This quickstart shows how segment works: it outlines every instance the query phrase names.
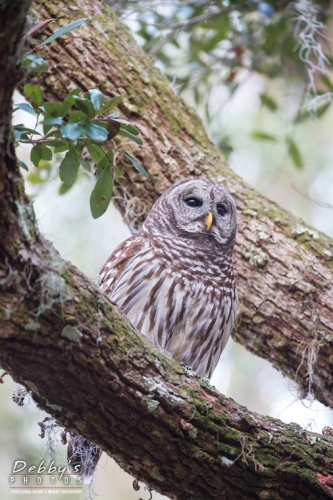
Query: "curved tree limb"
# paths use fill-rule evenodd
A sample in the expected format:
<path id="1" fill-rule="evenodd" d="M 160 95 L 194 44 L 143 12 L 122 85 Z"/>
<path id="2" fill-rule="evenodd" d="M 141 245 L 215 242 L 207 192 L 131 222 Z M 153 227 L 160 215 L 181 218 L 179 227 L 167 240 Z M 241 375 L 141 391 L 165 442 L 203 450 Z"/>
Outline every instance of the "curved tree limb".
<path id="1" fill-rule="evenodd" d="M 78 17 L 87 16 L 90 20 L 77 30 L 46 47 L 44 54 L 50 62 L 50 72 L 38 76 L 38 82 L 42 82 L 47 98 L 60 100 L 71 88 L 79 86 L 84 89 L 99 87 L 106 96 L 122 94 L 121 112 L 139 128 L 144 141 L 144 148 L 133 146 L 132 153 L 151 174 L 150 180 L 146 181 L 123 163 L 122 167 L 126 172 L 126 178 L 116 185 L 117 204 L 131 225 L 140 224 L 154 201 L 170 184 L 183 177 L 204 175 L 226 184 L 236 198 L 239 214 L 239 232 L 234 257 L 241 307 L 234 338 L 252 352 L 267 359 L 281 372 L 296 380 L 305 395 L 312 392 L 318 400 L 333 407 L 333 288 L 333 244 L 331 239 L 308 226 L 256 192 L 226 167 L 223 156 L 208 138 L 198 118 L 170 88 L 169 84 L 135 43 L 128 31 L 101 1 L 76 0 L 69 4 L 59 1 L 36 3 L 34 7 L 40 19 L 59 18 L 64 25 Z M 141 201 L 140 210 L 143 202 L 145 208 L 143 217 L 128 216 L 127 199 Z M 35 39 L 30 45 L 36 47 L 38 43 Z"/>
<path id="2" fill-rule="evenodd" d="M 61 424 L 95 442 L 118 461 L 121 466 L 156 489 L 174 498 L 198 499 L 217 498 L 267 499 L 321 499 L 333 497 L 333 439 L 303 431 L 299 426 L 283 424 L 279 421 L 252 413 L 216 392 L 212 386 L 164 354 L 131 328 L 123 317 L 76 268 L 62 259 L 49 243 L 38 234 L 32 208 L 24 194 L 22 181 L 15 158 L 10 127 L 10 109 L 11 95 L 19 78 L 19 39 L 22 33 L 27 2 L 8 0 L 3 3 L 0 30 L 0 47 L 6 47 L 3 54 L 4 70 L 0 77 L 0 105 L 3 110 L 0 126 L 0 285 L 0 361 L 2 366 L 11 373 L 15 380 L 31 390 L 39 406 L 55 416 Z M 7 20 L 16 18 L 12 25 Z"/>

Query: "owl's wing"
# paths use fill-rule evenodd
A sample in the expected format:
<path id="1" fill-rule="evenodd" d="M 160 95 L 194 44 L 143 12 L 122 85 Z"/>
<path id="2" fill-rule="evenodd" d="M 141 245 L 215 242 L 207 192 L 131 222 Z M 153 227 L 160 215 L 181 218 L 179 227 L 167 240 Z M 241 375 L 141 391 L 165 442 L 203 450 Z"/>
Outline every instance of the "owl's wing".
<path id="1" fill-rule="evenodd" d="M 148 337 L 152 343 L 159 345 L 164 348 L 172 332 L 166 319 L 167 315 L 168 304 L 174 293 L 174 287 L 170 287 L 170 281 L 165 279 L 166 268 L 165 263 L 159 259 L 155 249 L 149 239 L 141 236 L 133 236 L 120 245 L 112 254 L 100 272 L 99 283 L 101 290 L 105 292 L 113 303 L 121 309 L 135 328 Z"/>
<path id="2" fill-rule="evenodd" d="M 109 257 L 100 271 L 98 278 L 98 284 L 101 290 L 105 293 L 112 299 L 117 283 L 124 280 L 124 275 L 127 275 L 128 280 L 134 270 L 133 267 L 134 262 L 138 255 L 145 255 L 150 246 L 148 240 L 145 238 L 137 236 L 131 236 L 118 246 Z"/>
<path id="3" fill-rule="evenodd" d="M 175 326 L 173 329 L 174 334 L 169 337 L 166 350 L 170 352 L 175 359 L 184 363 L 189 366 L 201 376 L 210 378 L 218 362 L 222 352 L 231 334 L 237 311 L 237 296 L 236 292 L 223 296 L 218 296 L 216 291 L 208 292 L 198 287 L 198 293 L 188 294 L 186 303 L 187 307 L 185 313 L 186 321 Z"/>

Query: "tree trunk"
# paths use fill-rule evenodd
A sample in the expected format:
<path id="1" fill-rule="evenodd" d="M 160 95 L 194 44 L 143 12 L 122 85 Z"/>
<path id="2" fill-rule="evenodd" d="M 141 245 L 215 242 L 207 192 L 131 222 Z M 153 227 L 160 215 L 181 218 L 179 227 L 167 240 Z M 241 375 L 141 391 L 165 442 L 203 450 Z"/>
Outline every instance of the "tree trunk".
<path id="1" fill-rule="evenodd" d="M 19 40 L 23 30 L 25 11 L 29 2 L 3 1 L 0 24 L 0 47 L 3 70 L 0 74 L 0 104 L 2 111 L 0 126 L 0 363 L 14 378 L 31 390 L 39 406 L 55 416 L 59 423 L 97 443 L 125 469 L 157 490 L 174 498 L 185 499 L 230 498 L 255 499 L 316 499 L 333 498 L 333 439 L 304 431 L 299 427 L 252 413 L 221 395 L 208 383 L 164 354 L 131 328 L 121 313 L 73 266 L 62 259 L 49 243 L 38 234 L 31 204 L 24 196 L 23 185 L 15 158 L 10 127 L 10 109 L 11 95 L 22 74 L 19 68 Z M 101 90 L 111 95 L 121 90 L 125 95 L 135 75 L 146 82 L 130 92 L 122 112 L 138 119 L 147 143 L 147 161 L 144 147 L 141 160 L 152 174 L 151 183 L 144 183 L 129 170 L 126 185 L 130 193 L 150 203 L 165 186 L 178 177 L 203 173 L 226 183 L 236 196 L 242 220 L 236 259 L 243 309 L 237 335 L 288 372 L 300 365 L 302 348 L 306 366 L 309 344 L 317 354 L 317 361 L 313 368 L 313 388 L 322 401 L 330 402 L 332 377 L 328 367 L 333 345 L 329 343 L 330 294 L 329 277 L 332 273 L 332 262 L 326 253 L 329 243 L 322 234 L 318 240 L 311 233 L 296 231 L 296 221 L 246 187 L 220 163 L 220 156 L 206 137 L 198 119 L 188 113 L 184 104 L 172 95 L 172 107 L 167 109 L 169 96 L 165 82 L 149 64 L 108 9 L 97 2 L 81 2 L 77 11 L 76 4 L 53 3 L 48 17 L 60 17 L 65 25 L 70 11 L 76 18 L 87 14 L 94 16 L 69 45 L 60 42 L 56 52 L 59 58 L 57 71 L 70 82 L 77 81 L 88 87 L 99 86 L 97 77 L 111 58 L 122 68 L 125 54 L 134 74 L 123 82 L 113 65 L 112 78 L 118 89 L 109 89 L 108 79 L 101 80 Z M 49 95 L 57 89 L 57 79 L 52 73 L 47 84 Z M 94 82 L 85 66 L 90 56 L 96 70 Z M 273 285 L 275 293 L 282 301 L 278 306 L 269 298 Z M 327 322 L 325 349 L 320 349 L 324 333 L 320 333 Z M 313 328 L 301 337 L 301 326 L 310 324 Z M 114 42 L 118 49 L 102 62 Z M 254 333 L 260 333 L 261 342 L 253 341 Z M 289 338 L 298 334 L 298 344 Z M 174 128 L 169 124 L 177 113 Z M 311 263 L 302 270 L 299 263 Z M 75 66 L 80 51 L 81 63 Z M 301 367 L 304 376 L 309 368 Z M 109 43 L 106 33 L 113 34 Z M 253 300 L 247 298 L 254 290 Z"/>

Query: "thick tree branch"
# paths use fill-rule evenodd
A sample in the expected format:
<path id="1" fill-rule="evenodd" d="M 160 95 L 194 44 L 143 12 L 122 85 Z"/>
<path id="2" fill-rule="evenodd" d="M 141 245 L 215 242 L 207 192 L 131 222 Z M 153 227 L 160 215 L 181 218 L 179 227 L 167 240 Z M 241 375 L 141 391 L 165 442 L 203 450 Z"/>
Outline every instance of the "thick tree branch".
<path id="1" fill-rule="evenodd" d="M 251 351 L 267 359 L 280 371 L 298 382 L 305 396 L 311 390 L 322 403 L 333 406 L 333 373 L 331 369 L 333 358 L 333 241 L 314 230 L 250 188 L 226 167 L 222 155 L 209 140 L 197 116 L 171 91 L 168 83 L 136 44 L 126 29 L 105 5 L 99 1 L 76 0 L 70 3 L 55 1 L 34 5 L 41 19 L 53 17 L 61 19 L 60 24 L 65 24 L 78 17 L 87 16 L 91 19 L 76 31 L 45 48 L 45 54 L 50 62 L 50 72 L 37 78 L 39 83 L 43 77 L 44 92 L 50 99 L 61 99 L 71 88 L 79 86 L 84 89 L 99 87 L 107 97 L 120 93 L 125 100 L 120 107 L 123 114 L 136 123 L 144 139 L 144 148 L 133 148 L 133 153 L 152 176 L 147 182 L 126 165 L 122 165 L 128 175 L 116 187 L 117 202 L 122 213 L 127 213 L 127 199 L 141 200 L 148 211 L 154 200 L 173 182 L 183 177 L 205 175 L 226 184 L 236 198 L 239 212 L 239 230 L 234 259 L 241 305 L 238 324 L 233 337 Z M 138 224 L 143 220 L 133 213 L 128 223 Z"/>
<path id="2" fill-rule="evenodd" d="M 235 498 L 316 499 L 333 497 L 330 473 L 333 461 L 333 439 L 306 432 L 296 425 L 288 426 L 279 421 L 254 414 L 221 395 L 212 387 L 162 353 L 145 339 L 132 331 L 121 317 L 79 272 L 64 262 L 50 249 L 48 262 L 43 248 L 43 260 L 28 270 L 30 277 L 22 275 L 22 280 L 12 279 L 12 301 L 4 303 L 7 310 L 15 310 L 15 324 L 11 314 L 1 325 L 0 354 L 1 364 L 15 375 L 16 380 L 32 390 L 40 407 L 53 414 L 61 424 L 90 438 L 116 459 L 123 468 L 156 489 L 172 497 L 191 499 Z M 18 330 L 17 323 L 26 325 Z M 56 284 L 60 295 L 54 292 Z"/>
<path id="3" fill-rule="evenodd" d="M 18 40 L 22 33 L 26 3 L 9 0 L 3 3 L 0 31 L 0 41 L 13 40 L 2 56 L 5 70 L 0 76 L 0 105 L 4 112 L 1 119 L 0 155 L 0 363 L 15 379 L 31 390 L 39 405 L 54 415 L 61 424 L 84 435 L 101 446 L 127 470 L 156 489 L 172 497 L 191 499 L 223 498 L 262 499 L 321 499 L 333 497 L 333 443 L 331 438 L 303 431 L 299 426 L 283 424 L 279 421 L 254 414 L 219 394 L 206 382 L 162 353 L 128 325 L 125 319 L 76 268 L 65 262 L 37 232 L 32 209 L 23 192 L 23 186 L 15 159 L 10 129 L 10 101 L 17 79 L 8 78 L 18 67 Z M 14 18 L 16 14 L 16 23 L 10 24 L 8 20 Z"/>
<path id="4" fill-rule="evenodd" d="M 15 375 L 16 380 L 31 389 L 40 407 L 53 414 L 61 424 L 91 439 L 116 459 L 123 468 L 156 489 L 172 497 L 191 499 L 240 498 L 316 499 L 333 497 L 330 474 L 333 461 L 333 443 L 331 438 L 306 432 L 296 425 L 288 426 L 279 421 L 252 413 L 221 395 L 212 387 L 162 353 L 145 339 L 133 332 L 126 322 L 77 270 L 61 260 L 55 252 L 36 241 L 32 253 L 43 254 L 43 259 L 25 267 L 26 274 L 8 276 L 6 300 L 1 309 L 9 312 L 6 318 L 1 320 L 0 359 L 2 366 Z"/>

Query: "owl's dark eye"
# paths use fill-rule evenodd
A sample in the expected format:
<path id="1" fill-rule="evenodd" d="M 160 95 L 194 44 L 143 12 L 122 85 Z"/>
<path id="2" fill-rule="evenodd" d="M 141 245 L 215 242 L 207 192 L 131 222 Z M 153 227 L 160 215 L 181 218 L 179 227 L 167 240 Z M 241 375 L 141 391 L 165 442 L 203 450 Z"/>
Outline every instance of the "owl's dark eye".
<path id="1" fill-rule="evenodd" d="M 227 209 L 226 205 L 222 204 L 217 204 L 217 213 L 222 216 L 223 216 L 227 213 Z"/>
<path id="2" fill-rule="evenodd" d="M 184 200 L 186 204 L 190 207 L 194 208 L 201 207 L 203 204 L 202 200 L 198 199 L 200 198 L 193 197 L 189 197 Z"/>

